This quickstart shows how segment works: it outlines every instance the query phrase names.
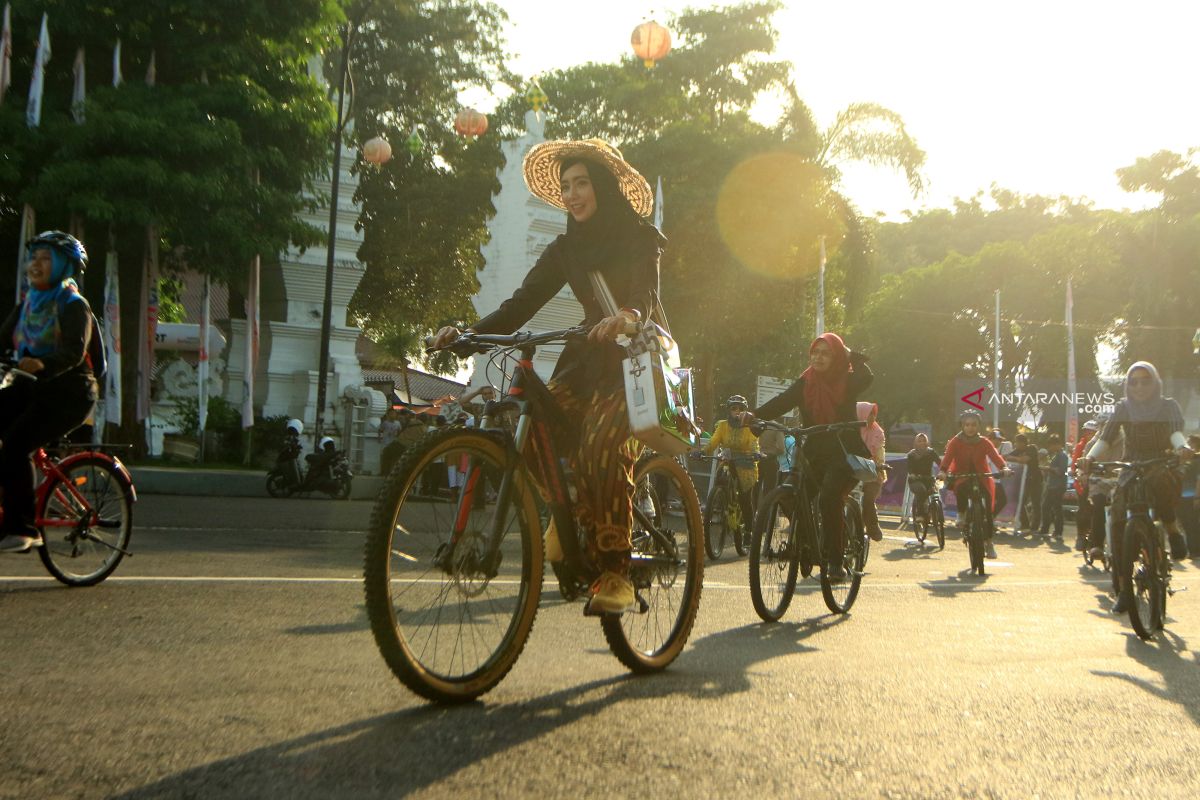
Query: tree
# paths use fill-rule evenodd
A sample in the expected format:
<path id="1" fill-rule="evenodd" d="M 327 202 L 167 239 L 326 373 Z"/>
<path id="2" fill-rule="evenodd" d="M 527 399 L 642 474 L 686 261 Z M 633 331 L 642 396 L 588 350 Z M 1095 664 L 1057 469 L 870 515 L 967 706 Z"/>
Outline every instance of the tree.
<path id="1" fill-rule="evenodd" d="M 358 255 L 368 268 L 351 305 L 351 313 L 367 334 L 398 356 L 420 352 L 422 336 L 443 324 L 473 317 L 469 298 L 478 288 L 477 272 L 483 265 L 479 250 L 486 238 L 486 221 L 493 212 L 490 196 L 499 189 L 495 175 L 502 161 L 495 131 L 474 142 L 457 137 L 452 126 L 461 89 L 515 81 L 506 68 L 500 39 L 504 13 L 493 4 L 472 0 L 448 3 L 425 1 L 401 4 L 351 2 L 350 18 L 362 18 L 362 32 L 351 47 L 355 127 L 350 139 L 356 143 L 380 134 L 393 145 L 395 157 L 378 171 L 358 161 L 364 241 Z M 408 152 L 406 142 L 414 130 L 424 142 L 420 151 Z"/>
<path id="2" fill-rule="evenodd" d="M 65 227 L 72 213 L 82 216 L 96 274 L 102 272 L 110 236 L 121 256 L 121 281 L 125 306 L 136 309 L 147 224 L 156 224 L 167 268 L 186 266 L 237 284 L 255 254 L 273 255 L 292 245 L 303 247 L 320 241 L 320 232 L 298 221 L 297 212 L 313 201 L 312 179 L 327 167 L 331 114 L 328 99 L 307 72 L 307 60 L 315 55 L 341 13 L 332 0 L 301 0 L 283 5 L 255 0 L 185 0 L 171 5 L 83 0 L 56 3 L 50 25 L 57 56 L 46 76 L 46 101 L 41 127 L 18 138 L 20 160 L 0 172 L 0 191 L 5 213 L 27 201 L 37 208 L 41 227 Z M 85 47 L 89 79 L 85 125 L 75 125 L 68 113 L 71 83 L 70 52 Z M 14 95 L 0 111 L 0 132 L 18 130 L 24 99 Z M 117 88 L 110 86 L 112 45 L 122 39 L 126 82 Z M 15 7 L 14 30 L 37 30 L 41 9 Z M 14 62 L 14 90 L 28 82 L 32 51 L 21 50 Z M 123 314 L 122 340 L 137 342 L 137 314 Z M 133 385 L 137 359 L 125 359 L 124 384 Z M 142 79 L 153 53 L 157 82 L 152 88 Z M 11 237 L 8 252 L 16 252 L 15 224 L 3 229 Z M 101 279 L 89 283 L 88 294 L 98 299 Z M 124 392 L 131 406 L 135 392 Z"/>

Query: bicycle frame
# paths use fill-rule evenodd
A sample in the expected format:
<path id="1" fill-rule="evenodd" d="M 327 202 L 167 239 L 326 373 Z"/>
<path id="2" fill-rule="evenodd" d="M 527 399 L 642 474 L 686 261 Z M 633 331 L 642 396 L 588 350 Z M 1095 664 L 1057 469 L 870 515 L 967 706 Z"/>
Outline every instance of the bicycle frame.
<path id="1" fill-rule="evenodd" d="M 551 435 L 551 428 L 560 429 L 568 424 L 566 416 L 534 369 L 532 360 L 538 344 L 570 337 L 585 329 L 576 328 L 535 335 L 518 334 L 514 337 L 474 335 L 477 342 L 502 344 L 515 339 L 520 353 L 506 399 L 488 401 L 485 405 L 482 429 L 507 433 L 509 429 L 501 424 L 501 415 L 514 410 L 518 416 L 515 430 L 508 442 L 510 462 L 501 479 L 496 505 L 496 513 L 488 536 L 485 558 L 488 573 L 493 576 L 499 565 L 501 544 L 520 464 L 532 459 L 544 481 L 550 510 L 564 554 L 564 563 L 576 580 L 589 580 L 599 572 L 588 561 L 580 545 L 568 480 Z M 455 522 L 445 564 L 451 563 L 450 556 L 465 530 L 480 487 L 481 468 L 475 458 L 469 462 L 464 486 L 455 514 Z M 635 503 L 632 510 L 635 521 L 677 559 L 675 538 L 664 535 Z M 633 566 L 643 561 L 658 561 L 655 557 L 632 553 Z"/>
<path id="2" fill-rule="evenodd" d="M 52 478 L 56 478 L 68 491 L 66 495 L 59 493 L 56 498 L 65 505 L 71 506 L 82 515 L 78 521 L 38 517 L 36 524 L 41 528 L 84 528 L 92 524 L 104 528 L 104 523 L 98 518 L 74 483 L 69 481 L 64 470 L 86 457 L 97 457 L 112 464 L 136 503 L 137 497 L 130 473 L 119 459 L 99 450 L 83 449 L 62 459 L 56 459 L 50 456 L 44 448 L 38 448 L 33 455 L 34 465 L 44 478 L 37 488 L 36 508 L 44 507 L 47 499 L 46 494 Z M 90 513 L 90 517 L 82 518 L 85 510 Z"/>

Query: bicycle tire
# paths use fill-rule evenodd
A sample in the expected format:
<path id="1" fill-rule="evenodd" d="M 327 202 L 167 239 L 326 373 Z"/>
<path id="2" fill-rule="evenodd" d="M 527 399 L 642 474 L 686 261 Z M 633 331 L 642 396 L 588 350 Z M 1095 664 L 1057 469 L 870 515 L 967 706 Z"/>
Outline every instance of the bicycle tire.
<path id="1" fill-rule="evenodd" d="M 870 541 L 861 518 L 861 509 L 857 501 L 852 497 L 846 499 L 843 510 L 846 538 L 846 543 L 843 555 L 843 566 L 847 574 L 847 579 L 837 583 L 830 582 L 823 568 L 821 576 L 821 585 L 824 602 L 830 611 L 837 614 L 847 614 L 855 602 L 859 593 L 869 551 Z"/>
<path id="2" fill-rule="evenodd" d="M 38 550 L 42 563 L 51 575 L 64 584 L 75 587 L 92 586 L 104 580 L 116 569 L 127 551 L 132 529 L 133 496 L 124 474 L 108 459 L 96 454 L 87 453 L 58 466 L 76 491 L 82 494 L 97 522 L 77 531 L 81 511 L 74 496 L 57 476 L 50 478 L 41 495 L 36 513 L 39 521 L 52 519 L 77 520 L 76 527 L 42 526 L 42 543 Z"/>
<path id="3" fill-rule="evenodd" d="M 369 621 L 377 646 L 394 675 L 413 692 L 432 701 L 449 704 L 471 701 L 495 687 L 514 666 L 526 643 L 536 617 L 543 576 L 543 543 L 533 484 L 505 436 L 496 433 L 453 428 L 428 435 L 406 453 L 386 479 L 373 508 L 364 549 L 364 591 Z M 448 463 L 465 455 L 479 470 L 472 507 L 459 510 L 458 494 L 450 504 L 437 499 L 417 501 L 412 495 L 426 469 L 443 458 Z M 498 510 L 492 491 L 509 470 L 512 475 L 511 503 L 500 523 L 504 530 L 499 563 L 488 565 L 480 556 Z M 463 514 L 468 528 L 453 550 L 448 550 L 450 535 Z M 478 663 L 466 664 L 468 647 L 461 647 L 464 619 L 470 619 L 470 650 Z M 416 608 L 425 596 L 437 607 L 436 615 L 430 608 Z M 457 604 L 447 614 L 447 599 Z M 457 620 L 459 638 L 454 638 L 453 626 Z"/>
<path id="4" fill-rule="evenodd" d="M 918 542 L 924 546 L 926 535 L 928 527 L 928 523 L 923 524 L 914 512 L 912 518 L 914 533 Z"/>
<path id="5" fill-rule="evenodd" d="M 729 490 L 722 474 L 718 473 L 717 483 L 710 493 L 705 507 L 703 519 L 705 550 L 709 559 L 715 561 L 722 556 L 728 531 L 728 516 Z"/>
<path id="6" fill-rule="evenodd" d="M 944 550 L 945 546 L 945 520 L 942 506 L 940 502 L 930 506 L 934 510 L 935 518 L 933 522 L 938 543 L 939 550 Z"/>
<path id="7" fill-rule="evenodd" d="M 766 494 L 756 515 L 753 539 L 749 557 L 749 579 L 752 604 L 759 617 L 766 622 L 775 622 L 782 618 L 794 595 L 799 567 L 800 542 L 797 535 L 796 492 L 789 486 L 779 486 Z M 764 571 L 768 582 L 764 584 Z"/>
<path id="8" fill-rule="evenodd" d="M 665 478 L 668 482 L 667 497 L 658 497 L 659 507 L 668 510 L 654 523 L 660 533 L 669 533 L 672 540 L 669 544 L 645 531 L 636 516 L 631 534 L 633 553 L 630 575 L 639 599 L 645 606 L 639 613 L 611 614 L 601 616 L 601 626 L 610 648 L 619 661 L 634 673 L 643 674 L 661 671 L 672 663 L 685 646 L 697 616 L 702 590 L 704 565 L 703 530 L 698 498 L 689 473 L 677 462 L 667 455 L 659 455 L 643 462 L 635 472 L 635 486 Z M 674 499 L 679 499 L 683 530 L 677 530 L 669 509 Z M 682 575 L 683 585 L 677 585 Z"/>
<path id="9" fill-rule="evenodd" d="M 968 522 L 968 538 L 970 562 L 972 572 L 981 576 L 985 574 L 984 557 L 984 534 L 986 526 L 983 509 L 976 505 L 970 508 Z"/>
<path id="10" fill-rule="evenodd" d="M 1128 521 L 1125 533 L 1125 558 L 1132 560 L 1131 580 L 1132 602 L 1129 609 L 1130 623 L 1140 639 L 1149 640 L 1162 624 L 1162 587 L 1159 561 L 1160 557 L 1157 533 L 1150 522 L 1144 519 L 1135 517 Z"/>
<path id="11" fill-rule="evenodd" d="M 736 500 L 739 518 L 739 523 L 734 532 L 733 539 L 735 550 L 740 557 L 744 557 L 748 554 L 752 537 L 753 519 L 747 520 L 741 518 L 740 495 Z M 753 490 L 751 490 L 750 503 L 751 508 L 755 508 Z M 737 493 L 745 491 L 739 487 Z"/>

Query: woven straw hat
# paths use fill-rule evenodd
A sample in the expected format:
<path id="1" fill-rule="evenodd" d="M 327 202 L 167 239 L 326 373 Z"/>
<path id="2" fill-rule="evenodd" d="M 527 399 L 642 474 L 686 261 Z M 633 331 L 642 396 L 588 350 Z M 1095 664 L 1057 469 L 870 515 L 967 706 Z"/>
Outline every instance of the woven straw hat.
<path id="1" fill-rule="evenodd" d="M 603 166 L 615 176 L 620 190 L 637 214 L 643 217 L 649 216 L 653 210 L 653 195 L 647 180 L 624 160 L 619 150 L 600 139 L 578 140 L 580 141 L 560 140 L 544 142 L 532 147 L 524 158 L 523 171 L 526 184 L 532 194 L 550 204 L 565 211 L 566 207 L 561 199 L 560 176 L 560 164 L 566 158 L 581 158 Z"/>

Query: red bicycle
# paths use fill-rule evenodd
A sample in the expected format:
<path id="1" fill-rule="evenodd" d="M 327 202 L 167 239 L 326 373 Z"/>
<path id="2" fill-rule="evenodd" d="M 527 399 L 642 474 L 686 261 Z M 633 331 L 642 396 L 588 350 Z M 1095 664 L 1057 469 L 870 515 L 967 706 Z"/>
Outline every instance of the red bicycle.
<path id="1" fill-rule="evenodd" d="M 40 447 L 33 455 L 34 466 L 42 478 L 36 492 L 35 521 L 40 537 L 33 545 L 49 573 L 68 586 L 89 586 L 97 584 L 112 574 L 124 556 L 132 555 L 127 548 L 131 533 L 133 504 L 136 500 L 136 492 L 129 472 L 119 459 L 108 452 L 113 446 L 55 445 L 53 455 Z M 17 377 L 31 380 L 37 378 L 9 366 L 5 382 Z"/>

